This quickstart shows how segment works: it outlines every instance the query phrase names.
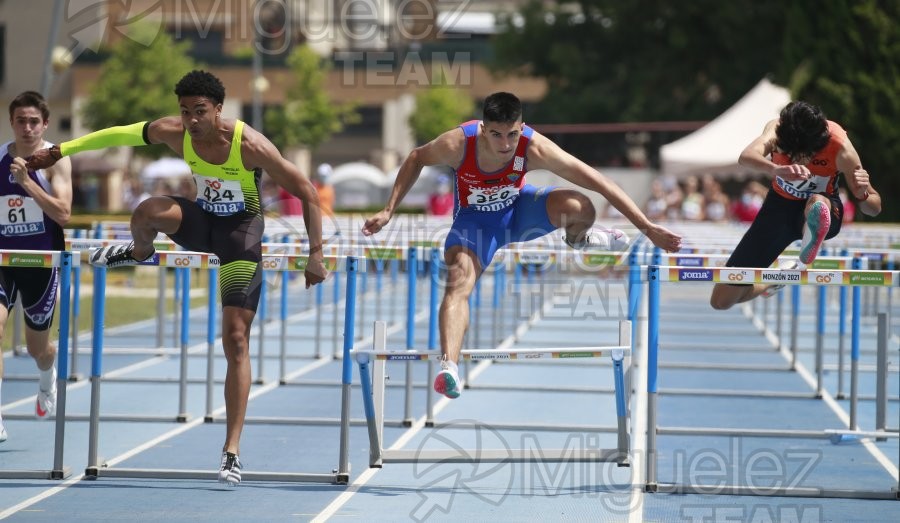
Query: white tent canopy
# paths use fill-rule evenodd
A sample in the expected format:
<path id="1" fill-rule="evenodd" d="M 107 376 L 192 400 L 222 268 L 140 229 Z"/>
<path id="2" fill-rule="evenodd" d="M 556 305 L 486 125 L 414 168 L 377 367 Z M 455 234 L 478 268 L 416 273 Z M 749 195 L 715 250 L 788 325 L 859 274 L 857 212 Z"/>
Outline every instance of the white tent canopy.
<path id="1" fill-rule="evenodd" d="M 682 177 L 694 174 L 735 174 L 748 171 L 737 164 L 740 153 L 754 139 L 760 135 L 767 122 L 778 117 L 781 110 L 791 100 L 788 90 L 763 79 L 734 105 L 706 125 L 687 136 L 665 145 L 660 149 L 662 174 Z"/>

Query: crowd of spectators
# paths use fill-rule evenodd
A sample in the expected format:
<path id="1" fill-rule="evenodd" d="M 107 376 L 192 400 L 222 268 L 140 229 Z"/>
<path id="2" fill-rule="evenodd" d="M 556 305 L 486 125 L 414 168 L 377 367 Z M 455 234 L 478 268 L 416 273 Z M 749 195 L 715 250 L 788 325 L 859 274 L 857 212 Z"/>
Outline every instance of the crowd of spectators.
<path id="1" fill-rule="evenodd" d="M 720 181 L 709 174 L 701 177 L 690 176 L 680 181 L 673 177 L 660 177 L 652 182 L 650 196 L 645 206 L 645 212 L 652 221 L 672 220 L 751 223 L 755 218 L 768 192 L 768 186 L 755 180 L 750 180 L 734 188 L 731 196 L 724 190 Z M 846 192 L 842 187 L 841 196 L 845 209 L 844 223 L 852 222 L 855 214 L 855 205 L 846 196 Z"/>

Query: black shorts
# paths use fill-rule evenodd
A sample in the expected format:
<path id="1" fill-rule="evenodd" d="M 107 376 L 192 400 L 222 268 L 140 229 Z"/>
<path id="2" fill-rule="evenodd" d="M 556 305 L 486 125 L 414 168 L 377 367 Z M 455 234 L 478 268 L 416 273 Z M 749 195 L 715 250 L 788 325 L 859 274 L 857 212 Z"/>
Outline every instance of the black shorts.
<path id="1" fill-rule="evenodd" d="M 204 211 L 193 201 L 181 197 L 169 196 L 181 207 L 182 221 L 178 231 L 168 236 L 179 245 L 188 250 L 215 254 L 221 261 L 219 273 L 221 302 L 223 306 L 233 306 L 256 311 L 260 296 L 262 250 L 261 246 L 264 227 L 263 215 L 249 215 L 243 213 L 231 216 L 216 216 Z"/>
<path id="2" fill-rule="evenodd" d="M 57 268 L 36 268 L 2 267 L 0 271 L 0 303 L 9 311 L 16 300 L 18 293 L 20 303 L 23 307 L 25 323 L 30 328 L 36 331 L 44 331 L 50 328 L 57 298 L 59 280 Z"/>
<path id="3" fill-rule="evenodd" d="M 802 238 L 805 220 L 804 211 L 808 200 L 789 200 L 770 190 L 767 195 L 761 208 L 756 217 L 728 260 L 725 266 L 734 267 L 768 268 L 791 243 Z M 832 238 L 840 232 L 843 215 L 843 206 L 838 195 L 829 196 L 832 208 L 830 224 L 826 239 Z"/>

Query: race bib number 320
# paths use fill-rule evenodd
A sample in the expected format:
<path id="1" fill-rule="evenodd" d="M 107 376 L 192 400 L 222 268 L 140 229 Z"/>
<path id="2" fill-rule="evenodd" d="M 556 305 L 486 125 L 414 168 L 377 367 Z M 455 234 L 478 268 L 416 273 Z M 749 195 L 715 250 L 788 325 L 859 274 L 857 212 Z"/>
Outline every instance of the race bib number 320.
<path id="1" fill-rule="evenodd" d="M 224 180 L 217 178 L 195 175 L 197 190 L 197 196 L 196 201 L 205 211 L 218 216 L 229 216 L 245 210 L 245 201 L 243 192 L 239 182 L 231 180 Z"/>
<path id="2" fill-rule="evenodd" d="M 44 233 L 45 229 L 43 212 L 33 198 L 19 195 L 1 196 L 0 213 L 0 235 L 9 237 L 18 236 L 27 236 Z"/>

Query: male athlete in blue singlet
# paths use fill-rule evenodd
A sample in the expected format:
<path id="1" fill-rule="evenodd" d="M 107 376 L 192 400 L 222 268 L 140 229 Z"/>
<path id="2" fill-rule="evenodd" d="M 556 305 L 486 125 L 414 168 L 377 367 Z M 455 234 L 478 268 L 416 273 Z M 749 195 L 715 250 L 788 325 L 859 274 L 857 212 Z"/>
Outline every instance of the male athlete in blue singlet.
<path id="1" fill-rule="evenodd" d="M 152 197 L 142 202 L 135 210 L 131 220 L 132 243 L 127 246 L 115 245 L 93 252 L 91 264 L 109 267 L 133 265 L 154 255 L 153 241 L 159 232 L 165 233 L 177 243 L 190 250 L 214 253 L 221 261 L 222 341 L 228 365 L 225 378 L 226 437 L 222 452 L 219 481 L 237 485 L 241 480 L 239 443 L 246 411 L 251 380 L 249 353 L 249 334 L 260 296 L 263 220 L 260 192 L 261 171 L 265 170 L 273 180 L 302 201 L 310 249 L 305 275 L 307 288 L 323 281 L 326 275 L 322 254 L 321 216 L 316 189 L 293 164 L 287 161 L 265 136 L 240 121 L 221 118 L 225 89 L 219 79 L 206 71 L 191 71 L 175 85 L 182 115 L 97 131 L 34 155 L 28 163 L 38 166 L 51 164 L 56 159 L 84 150 L 98 149 L 114 145 L 142 145 L 164 143 L 191 166 L 197 191 L 195 200 L 169 196 Z"/>
<path id="2" fill-rule="evenodd" d="M 623 250 L 628 240 L 621 231 L 592 229 L 597 214 L 589 198 L 576 190 L 546 187 L 538 188 L 524 183 L 527 170 L 546 169 L 579 186 L 599 193 L 605 198 L 656 245 L 668 251 L 679 251 L 681 238 L 663 227 L 652 223 L 619 187 L 597 171 L 565 152 L 550 140 L 523 123 L 521 102 L 513 94 L 500 92 L 491 95 L 484 101 L 483 120 L 466 123 L 413 150 L 402 164 L 386 207 L 365 222 L 362 231 L 365 235 L 375 234 L 389 222 L 401 200 L 414 184 L 424 166 L 447 165 L 456 168 L 455 191 L 457 198 L 453 224 L 445 242 L 445 261 L 448 267 L 446 290 L 440 309 L 439 324 L 443 364 L 434 384 L 435 390 L 453 399 L 460 393 L 457 364 L 463 338 L 469 323 L 468 299 L 478 279 L 498 249 L 510 243 L 532 240 L 560 228 L 564 228 L 566 244 L 577 249 L 595 247 L 608 250 Z"/>
<path id="3" fill-rule="evenodd" d="M 71 164 L 67 159 L 47 169 L 29 170 L 24 159 L 37 151 L 52 146 L 42 138 L 49 124 L 49 106 L 38 92 L 28 91 L 17 96 L 9 105 L 10 121 L 15 137 L 14 141 L 0 145 L 0 249 L 19 250 L 63 250 L 65 246 L 62 227 L 70 220 L 72 195 Z M 39 390 L 35 404 L 35 413 L 38 418 L 47 419 L 56 409 L 56 349 L 49 341 L 51 322 L 57 298 L 58 272 L 57 268 L 35 268 L 1 267 L 0 272 L 0 339 L 14 300 L 23 307 L 27 350 L 37 364 L 40 373 Z M 9 437 L 0 417 L 0 443 Z M 3 358 L 0 358 L 0 390 L 2 390 Z"/>

